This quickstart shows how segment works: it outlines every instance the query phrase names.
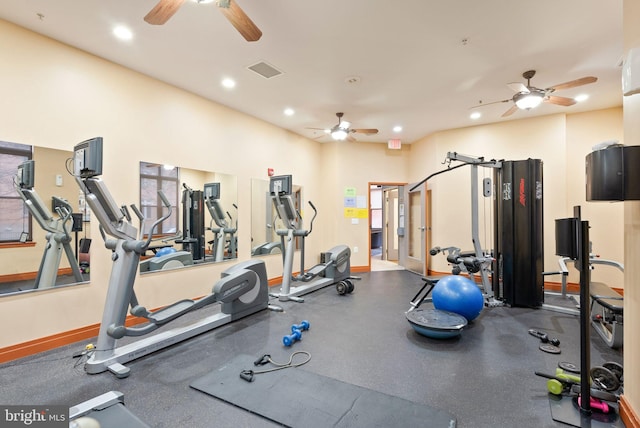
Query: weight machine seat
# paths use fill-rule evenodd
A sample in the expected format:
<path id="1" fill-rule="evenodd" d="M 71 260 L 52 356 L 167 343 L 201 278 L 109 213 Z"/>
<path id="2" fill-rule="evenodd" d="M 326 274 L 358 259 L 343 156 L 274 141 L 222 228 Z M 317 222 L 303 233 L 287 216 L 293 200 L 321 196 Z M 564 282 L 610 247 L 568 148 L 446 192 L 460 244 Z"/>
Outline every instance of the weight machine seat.
<path id="1" fill-rule="evenodd" d="M 602 306 L 616 314 L 623 314 L 623 297 L 618 293 L 605 284 L 600 282 L 592 282 L 590 285 L 590 296 Z"/>
<path id="2" fill-rule="evenodd" d="M 476 257 L 476 255 L 475 251 L 471 250 L 466 250 L 468 251 L 462 251 L 458 254 L 460 258 L 461 257 Z"/>

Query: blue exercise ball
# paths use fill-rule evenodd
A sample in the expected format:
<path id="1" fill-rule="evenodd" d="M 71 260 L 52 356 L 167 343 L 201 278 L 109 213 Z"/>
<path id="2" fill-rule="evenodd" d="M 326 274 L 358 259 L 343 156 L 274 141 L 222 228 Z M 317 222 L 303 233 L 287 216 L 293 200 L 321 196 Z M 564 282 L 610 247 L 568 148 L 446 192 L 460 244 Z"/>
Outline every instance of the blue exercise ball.
<path id="1" fill-rule="evenodd" d="M 432 298 L 434 306 L 437 309 L 456 313 L 463 316 L 469 321 L 474 320 L 480 313 L 484 306 L 484 298 L 480 289 L 473 281 L 466 277 L 458 275 L 451 275 L 439 279 L 432 291 Z"/>
<path id="2" fill-rule="evenodd" d="M 161 257 L 170 254 L 175 253 L 177 250 L 175 248 L 171 247 L 166 247 L 160 249 L 156 252 L 155 257 Z"/>

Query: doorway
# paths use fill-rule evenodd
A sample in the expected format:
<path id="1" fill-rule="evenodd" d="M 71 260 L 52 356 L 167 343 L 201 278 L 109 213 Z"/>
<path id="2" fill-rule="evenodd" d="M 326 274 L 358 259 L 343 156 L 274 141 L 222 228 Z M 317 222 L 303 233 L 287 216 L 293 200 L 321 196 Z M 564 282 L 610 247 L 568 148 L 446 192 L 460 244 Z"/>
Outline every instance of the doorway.
<path id="1" fill-rule="evenodd" d="M 399 262 L 398 214 L 402 184 L 394 183 L 370 183 L 369 202 L 369 243 L 369 266 L 371 271 L 394 270 L 401 270 L 405 268 Z"/>

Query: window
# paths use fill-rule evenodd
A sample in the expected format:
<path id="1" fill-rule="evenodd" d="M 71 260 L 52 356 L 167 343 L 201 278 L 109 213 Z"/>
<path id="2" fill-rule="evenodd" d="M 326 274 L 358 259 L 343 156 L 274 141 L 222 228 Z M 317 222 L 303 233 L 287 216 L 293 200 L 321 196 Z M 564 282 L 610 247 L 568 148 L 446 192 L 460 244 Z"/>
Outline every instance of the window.
<path id="1" fill-rule="evenodd" d="M 18 166 L 23 162 L 32 158 L 32 146 L 15 143 L 4 142 L 0 141 L 0 242 L 16 242 L 20 241 L 22 233 L 27 233 L 31 238 L 31 218 L 20 196 L 16 191 L 14 187 L 14 179 L 16 175 Z"/>
<path id="2" fill-rule="evenodd" d="M 144 228 L 144 235 L 148 234 L 153 223 L 164 214 L 166 214 L 166 210 L 158 196 L 158 190 L 161 189 L 172 205 L 172 213 L 170 217 L 158 225 L 157 229 L 154 231 L 154 235 L 171 235 L 177 233 L 178 215 L 179 173 L 179 168 L 170 166 L 144 162 L 140 162 L 140 209 L 145 219 Z"/>
<path id="3" fill-rule="evenodd" d="M 375 188 L 371 188 L 370 193 L 370 229 L 382 229 L 382 206 L 383 192 L 382 188 L 376 186 Z"/>

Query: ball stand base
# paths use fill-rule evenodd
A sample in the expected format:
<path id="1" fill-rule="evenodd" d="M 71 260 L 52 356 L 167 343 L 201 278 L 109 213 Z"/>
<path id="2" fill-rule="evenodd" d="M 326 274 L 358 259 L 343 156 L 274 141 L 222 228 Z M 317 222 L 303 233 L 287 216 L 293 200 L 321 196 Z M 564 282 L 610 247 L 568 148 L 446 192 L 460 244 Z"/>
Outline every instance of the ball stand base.
<path id="1" fill-rule="evenodd" d="M 559 396 L 548 393 L 552 420 L 576 427 L 587 427 L 594 428 L 615 427 L 624 428 L 624 424 L 619 416 L 617 405 L 610 403 L 611 412 L 606 414 L 593 411 L 589 414 L 586 414 L 581 411 L 575 397 L 567 396 Z"/>

